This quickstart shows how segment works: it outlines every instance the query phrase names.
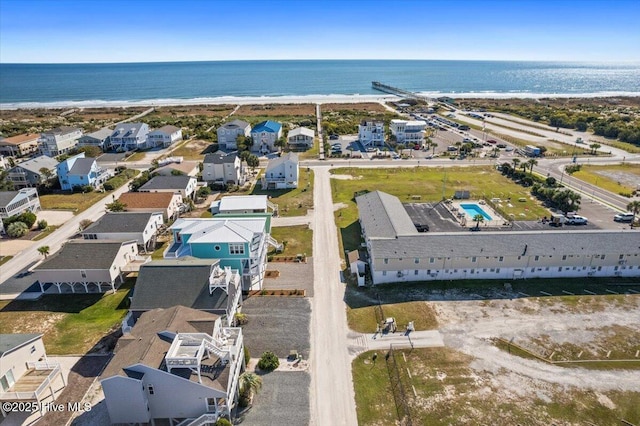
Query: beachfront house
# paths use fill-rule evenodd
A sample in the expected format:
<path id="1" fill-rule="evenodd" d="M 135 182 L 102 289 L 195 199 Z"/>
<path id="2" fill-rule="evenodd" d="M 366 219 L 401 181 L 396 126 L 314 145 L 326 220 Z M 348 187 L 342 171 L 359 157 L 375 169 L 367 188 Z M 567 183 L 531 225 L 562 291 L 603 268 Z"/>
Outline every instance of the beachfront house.
<path id="1" fill-rule="evenodd" d="M 162 127 L 154 130 L 148 133 L 148 138 L 147 147 L 149 148 L 160 147 L 164 148 L 168 147 L 174 143 L 182 140 L 182 130 L 175 126 L 170 125 L 166 125 Z"/>
<path id="2" fill-rule="evenodd" d="M 200 310 L 222 316 L 224 324 L 230 326 L 234 320 L 235 313 L 239 311 L 242 301 L 241 292 L 241 277 L 238 270 L 234 270 L 229 267 L 221 268 L 217 259 L 198 259 L 189 256 L 176 259 L 155 260 L 142 266 L 139 271 L 130 307 L 130 314 L 123 323 L 125 332 L 127 326 L 131 326 L 146 311 L 161 308 L 165 309 L 178 305 Z"/>
<path id="3" fill-rule="evenodd" d="M 380 121 L 368 120 L 362 120 L 359 126 L 359 130 L 358 134 L 359 140 L 363 146 L 368 147 L 383 147 L 385 142 L 384 127 L 384 122 Z"/>
<path id="4" fill-rule="evenodd" d="M 83 134 L 82 129 L 74 127 L 62 126 L 42 133 L 38 142 L 40 151 L 44 155 L 51 157 L 55 157 L 59 155 L 64 154 L 76 147 L 78 140 Z"/>
<path id="5" fill-rule="evenodd" d="M 412 143 L 420 146 L 424 143 L 425 135 L 426 122 L 421 120 L 408 120 L 392 119 L 390 125 L 390 131 L 395 137 L 397 143 L 409 144 Z"/>
<path id="6" fill-rule="evenodd" d="M 44 155 L 19 163 L 14 167 L 8 170 L 8 178 L 12 183 L 15 189 L 30 187 L 34 187 L 41 184 L 45 184 L 56 178 L 58 161 L 48 156 Z"/>
<path id="7" fill-rule="evenodd" d="M 158 424 L 154 420 L 161 420 L 163 424 L 213 425 L 221 416 L 230 417 L 238 399 L 238 380 L 244 365 L 244 350 L 242 328 L 227 327 L 217 315 L 181 306 L 165 309 L 156 309 L 143 313 L 129 333 L 120 338 L 114 350 L 114 355 L 100 377 L 100 382 L 104 393 L 106 408 L 112 423 Z"/>
<path id="8" fill-rule="evenodd" d="M 75 188 L 80 188 L 86 186 L 90 186 L 94 188 L 98 188 L 111 176 L 107 169 L 102 169 L 98 164 L 95 158 L 86 158 L 84 151 L 63 161 L 57 165 L 57 176 L 62 190 L 72 190 Z"/>
<path id="9" fill-rule="evenodd" d="M 222 149 L 231 150 L 237 150 L 237 139 L 239 136 L 250 137 L 251 133 L 251 128 L 250 124 L 244 121 L 237 119 L 224 124 L 217 129 L 218 144 Z"/>
<path id="10" fill-rule="evenodd" d="M 276 141 L 282 137 L 282 127 L 281 123 L 269 120 L 260 123 L 253 127 L 251 131 L 251 136 L 253 140 L 253 144 L 251 148 L 252 151 L 264 155 L 277 150 L 276 145 Z"/>
<path id="11" fill-rule="evenodd" d="M 267 257 L 268 245 L 279 246 L 277 242 L 270 236 L 271 222 L 271 214 L 262 214 L 258 213 L 242 215 L 220 215 L 210 219 L 200 219 L 182 218 L 177 220 L 170 228 L 173 238 L 173 242 L 164 253 L 165 259 L 170 259 L 191 256 L 202 259 L 220 259 L 220 267 L 229 267 L 234 270 L 238 270 L 242 274 L 243 290 L 258 290 L 262 289 L 267 263 Z"/>
<path id="12" fill-rule="evenodd" d="M 137 272 L 141 264 L 151 261 L 150 257 L 139 256 L 137 242 L 136 240 L 124 242 L 118 241 L 70 240 L 56 253 L 48 257 L 40 264 L 34 268 L 34 276 L 38 280 L 42 293 L 50 288 L 58 293 L 67 292 L 71 293 L 82 292 L 87 293 L 113 291 L 124 281 L 122 273 L 131 272 Z"/>
<path id="13" fill-rule="evenodd" d="M 119 123 L 110 136 L 110 142 L 111 148 L 119 152 L 126 151 L 131 151 L 146 148 L 149 131 L 149 126 L 145 123 Z"/>
<path id="14" fill-rule="evenodd" d="M 261 179 L 261 185 L 263 189 L 285 189 L 298 188 L 299 166 L 298 155 L 294 153 L 290 152 L 275 159 L 270 160 L 264 174 Z"/>
<path id="15" fill-rule="evenodd" d="M 135 240 L 140 248 L 145 252 L 149 250 L 153 251 L 155 244 L 157 234 L 162 226 L 164 221 L 162 212 L 146 213 L 124 212 L 109 212 L 81 232 L 82 237 L 86 240 L 130 241 Z"/>
<path id="16" fill-rule="evenodd" d="M 36 188 L 24 188 L 17 191 L 0 191 L 0 219 L 18 215 L 27 211 L 35 213 L 41 209 L 40 202 Z"/>
<path id="17" fill-rule="evenodd" d="M 183 200 L 192 199 L 195 197 L 197 183 L 197 179 L 193 177 L 184 175 L 172 176 L 155 176 L 137 190 L 140 192 L 168 192 L 181 194 Z"/>
<path id="18" fill-rule="evenodd" d="M 28 403 L 35 402 L 42 415 L 42 400 L 52 404 L 60 390 L 67 385 L 59 363 L 52 361 L 48 359 L 42 338 L 43 334 L 0 334 L 0 402 L 17 402 Z M 2 404 L 2 417 L 7 416 L 11 411 L 5 409 Z"/>
<path id="19" fill-rule="evenodd" d="M 118 201 L 124 204 L 126 212 L 141 212 L 150 213 L 161 212 L 165 221 L 174 220 L 178 215 L 180 207 L 183 203 L 183 198 L 179 193 L 167 192 L 147 192 L 143 193 L 139 192 L 129 192 L 123 194 L 119 197 Z"/>
<path id="20" fill-rule="evenodd" d="M 0 154 L 15 157 L 21 157 L 30 155 L 38 151 L 38 143 L 40 136 L 39 134 L 22 134 L 11 137 L 5 138 L 0 137 Z"/>
<path id="21" fill-rule="evenodd" d="M 314 130 L 303 127 L 299 127 L 289 131 L 287 137 L 287 141 L 288 147 L 292 150 L 306 150 L 313 147 L 314 142 L 315 134 Z"/>
<path id="22" fill-rule="evenodd" d="M 240 158 L 236 153 L 226 154 L 220 151 L 207 154 L 203 161 L 202 180 L 208 184 L 227 185 L 244 185 L 246 178 L 246 171 Z"/>
<path id="23" fill-rule="evenodd" d="M 398 198 L 380 191 L 374 191 L 355 198 L 359 212 L 359 220 L 368 253 L 370 274 L 373 284 L 396 282 L 469 279 L 520 279 L 537 278 L 639 276 L 640 272 L 640 247 L 638 243 L 638 235 L 627 231 L 591 230 L 543 231 L 517 231 L 505 230 L 470 232 L 466 227 L 457 232 L 418 232 L 411 218 Z"/>
<path id="24" fill-rule="evenodd" d="M 110 128 L 106 127 L 91 133 L 84 135 L 78 139 L 78 146 L 84 147 L 85 146 L 94 146 L 99 148 L 103 151 L 109 150 L 110 146 L 110 137 L 113 132 Z"/>

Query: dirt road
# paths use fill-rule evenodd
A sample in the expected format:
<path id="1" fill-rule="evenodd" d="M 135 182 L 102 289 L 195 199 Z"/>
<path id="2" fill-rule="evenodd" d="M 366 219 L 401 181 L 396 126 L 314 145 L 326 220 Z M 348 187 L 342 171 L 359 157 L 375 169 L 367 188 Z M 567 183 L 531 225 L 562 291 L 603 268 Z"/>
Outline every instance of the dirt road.
<path id="1" fill-rule="evenodd" d="M 311 323 L 311 423 L 320 425 L 328 421 L 333 425 L 357 425 L 354 392 L 351 371 L 351 361 L 348 350 L 346 311 L 343 300 L 344 285 L 340 280 L 340 256 L 338 250 L 337 231 L 334 218 L 328 167 L 315 167 L 315 188 L 314 195 L 315 215 L 313 220 L 314 238 L 313 249 L 318 255 L 314 256 L 314 293 Z"/>

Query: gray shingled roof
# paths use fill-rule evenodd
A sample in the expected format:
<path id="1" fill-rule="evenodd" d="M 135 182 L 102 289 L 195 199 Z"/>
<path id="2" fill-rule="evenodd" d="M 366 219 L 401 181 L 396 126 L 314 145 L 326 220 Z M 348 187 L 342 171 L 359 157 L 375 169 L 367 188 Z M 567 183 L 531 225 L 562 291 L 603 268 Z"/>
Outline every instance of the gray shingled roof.
<path id="1" fill-rule="evenodd" d="M 18 194 L 20 192 L 16 191 L 0 191 L 0 207 L 4 207 L 8 205 Z"/>
<path id="2" fill-rule="evenodd" d="M 237 155 L 234 153 L 229 154 L 225 154 L 224 152 L 219 151 L 211 154 L 206 154 L 204 158 L 203 163 L 219 164 L 232 163 L 236 161 Z"/>
<path id="3" fill-rule="evenodd" d="M 111 135 L 112 138 L 135 137 L 138 137 L 143 127 L 145 127 L 145 123 L 121 123 L 116 126 Z"/>
<path id="4" fill-rule="evenodd" d="M 182 190 L 186 188 L 190 180 L 195 178 L 188 176 L 183 175 L 181 176 L 156 176 L 150 180 L 139 189 L 141 191 L 159 189 L 169 189 Z"/>
<path id="5" fill-rule="evenodd" d="M 146 227 L 153 213 L 128 213 L 107 213 L 103 216 L 99 220 L 82 231 L 82 234 L 115 233 L 142 233 Z"/>
<path id="6" fill-rule="evenodd" d="M 221 127 L 226 128 L 241 128 L 243 129 L 250 125 L 247 122 L 237 119 L 234 120 L 228 123 L 226 123 Z"/>
<path id="7" fill-rule="evenodd" d="M 123 243 L 124 242 L 102 241 L 71 240 L 64 245 L 61 250 L 51 256 L 41 264 L 34 269 L 37 270 L 50 270 L 81 269 L 90 270 L 109 269 L 113 263 L 115 258 Z"/>
<path id="8" fill-rule="evenodd" d="M 413 235 L 418 233 L 411 219 L 398 198 L 389 194 L 379 191 L 375 191 L 356 197 L 360 220 L 366 234 L 369 239 L 385 238 L 394 238 L 399 235 Z"/>
<path id="9" fill-rule="evenodd" d="M 52 158 L 45 155 L 43 155 L 32 159 L 16 164 L 16 167 L 21 167 L 34 173 L 40 174 L 40 168 L 46 168 L 52 170 L 56 170 L 56 166 L 58 165 L 58 161 Z"/>
<path id="10" fill-rule="evenodd" d="M 71 175 L 80 175 L 85 176 L 89 174 L 92 166 L 95 161 L 95 158 L 79 158 L 75 160 L 75 161 L 71 169 L 68 174 Z"/>
<path id="11" fill-rule="evenodd" d="M 85 135 L 81 138 L 80 139 L 88 138 L 88 137 L 99 140 L 103 141 L 110 137 L 113 132 L 113 130 L 107 127 L 106 127 Z"/>
<path id="12" fill-rule="evenodd" d="M 289 153 L 273 159 L 269 161 L 266 169 L 265 172 L 267 172 L 277 167 L 286 161 L 292 161 L 297 163 L 298 161 L 298 156 L 296 153 L 290 152 Z"/>
<path id="13" fill-rule="evenodd" d="M 209 277 L 213 266 L 220 261 L 216 259 L 197 259 L 188 257 L 179 259 L 154 261 L 141 266 L 135 287 L 130 309 L 134 311 L 145 311 L 160 308 L 168 308 L 175 305 L 180 305 L 201 310 L 214 311 L 221 314 L 225 312 L 227 307 L 227 294 L 221 289 L 217 289 L 213 294 L 209 295 Z"/>
<path id="14" fill-rule="evenodd" d="M 42 336 L 41 334 L 0 334 L 0 357 L 7 353 L 28 343 Z"/>
<path id="15" fill-rule="evenodd" d="M 569 231 L 526 232 L 426 233 L 395 238 L 371 240 L 373 255 L 377 258 L 471 257 L 476 256 L 490 257 L 522 254 L 526 248 L 526 255 L 551 256 L 555 254 L 572 254 L 581 255 L 613 253 L 640 254 L 640 239 L 637 233 L 626 231 L 585 231 L 567 230 Z"/>

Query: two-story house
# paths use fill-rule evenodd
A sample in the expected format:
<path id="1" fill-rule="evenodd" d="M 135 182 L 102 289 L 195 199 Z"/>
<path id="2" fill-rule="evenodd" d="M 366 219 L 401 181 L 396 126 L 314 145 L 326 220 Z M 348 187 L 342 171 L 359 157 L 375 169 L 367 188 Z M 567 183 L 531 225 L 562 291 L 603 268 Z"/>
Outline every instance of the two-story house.
<path id="1" fill-rule="evenodd" d="M 162 127 L 154 130 L 148 133 L 147 148 L 161 147 L 165 148 L 176 142 L 182 140 L 182 130 L 175 126 L 170 125 L 166 125 Z"/>
<path id="2" fill-rule="evenodd" d="M 396 137 L 396 142 L 405 144 L 412 143 L 416 144 L 420 146 L 424 143 L 425 135 L 426 122 L 421 120 L 405 120 L 395 119 L 391 120 L 390 127 L 391 133 Z"/>
<path id="3" fill-rule="evenodd" d="M 128 192 L 123 194 L 119 197 L 118 201 L 126 206 L 125 209 L 128 212 L 143 212 L 150 213 L 161 212 L 165 221 L 174 220 L 178 216 L 180 207 L 183 203 L 183 199 L 181 193 L 167 192 Z"/>
<path id="4" fill-rule="evenodd" d="M 384 127 L 384 122 L 380 121 L 362 120 L 359 126 L 359 141 L 366 147 L 383 147 L 385 142 Z"/>
<path id="5" fill-rule="evenodd" d="M 155 176 L 137 190 L 140 192 L 168 192 L 179 193 L 184 200 L 193 199 L 195 196 L 197 184 L 197 179 L 193 177 L 185 175 L 180 175 L 178 176 Z"/>
<path id="6" fill-rule="evenodd" d="M 211 219 L 195 219 L 187 218 L 179 219 L 170 227 L 173 237 L 173 242 L 164 253 L 164 257 L 168 259 L 191 256 L 202 259 L 219 259 L 221 267 L 229 267 L 242 273 L 244 290 L 261 290 L 266 269 L 268 245 L 278 246 L 277 242 L 270 236 L 271 222 L 271 213 L 263 214 L 257 213 L 242 215 L 219 215 Z"/>
<path id="7" fill-rule="evenodd" d="M 222 148 L 228 150 L 234 150 L 238 149 L 237 144 L 237 140 L 238 136 L 250 137 L 251 133 L 251 128 L 250 124 L 244 121 L 237 119 L 224 124 L 217 129 L 218 144 Z"/>
<path id="8" fill-rule="evenodd" d="M 282 126 L 280 123 L 269 120 L 260 123 L 253 127 L 251 131 L 251 135 L 253 142 L 251 149 L 254 152 L 264 155 L 277 150 L 276 141 L 282 137 Z"/>
<path id="9" fill-rule="evenodd" d="M 61 162 L 57 166 L 57 175 L 62 190 L 71 190 L 75 187 L 82 187 L 88 185 L 98 189 L 110 176 L 108 171 L 100 167 L 94 158 L 85 158 L 84 152 L 67 159 Z"/>
<path id="10" fill-rule="evenodd" d="M 203 161 L 202 180 L 209 184 L 230 185 L 244 185 L 246 177 L 246 172 L 242 161 L 238 155 L 234 153 L 228 154 L 218 151 L 218 152 L 207 154 Z"/>
<path id="11" fill-rule="evenodd" d="M 0 138 L 0 154 L 8 156 L 21 157 L 30 155 L 38 151 L 38 141 L 41 135 L 37 134 L 24 134 L 6 138 Z"/>
<path id="12" fill-rule="evenodd" d="M 164 221 L 162 212 L 148 213 L 122 212 L 108 212 L 94 223 L 82 231 L 81 234 L 85 240 L 136 241 L 141 249 L 145 252 L 149 250 L 153 251 L 157 234 Z"/>
<path id="13" fill-rule="evenodd" d="M 44 155 L 19 163 L 8 171 L 8 178 L 12 183 L 15 189 L 30 187 L 34 187 L 38 185 L 47 183 L 47 182 L 56 178 L 58 161 L 48 156 Z"/>
<path id="14" fill-rule="evenodd" d="M 148 125 L 145 123 L 122 123 L 117 125 L 115 129 L 110 136 L 110 144 L 112 148 L 117 151 L 129 151 L 146 148 L 148 139 L 149 129 Z"/>
<path id="15" fill-rule="evenodd" d="M 103 151 L 109 150 L 110 146 L 110 137 L 113 132 L 110 128 L 106 127 L 91 133 L 84 135 L 78 139 L 78 146 L 95 146 L 99 148 Z"/>
<path id="16" fill-rule="evenodd" d="M 54 157 L 66 153 L 77 146 L 78 140 L 83 134 L 82 129 L 74 127 L 62 126 L 40 134 L 39 147 L 41 153 L 50 157 Z"/>
<path id="17" fill-rule="evenodd" d="M 6 218 L 20 214 L 26 211 L 35 212 L 39 211 L 41 208 L 40 202 L 36 188 L 24 188 L 17 191 L 0 191 L 0 218 Z"/>
<path id="18" fill-rule="evenodd" d="M 288 146 L 292 150 L 306 150 L 312 147 L 314 143 L 315 133 L 312 129 L 310 129 L 303 127 L 298 127 L 288 132 L 287 139 Z"/>
<path id="19" fill-rule="evenodd" d="M 263 189 L 281 189 L 298 188 L 299 166 L 298 155 L 294 153 L 290 152 L 275 159 L 270 160 L 264 174 L 261 179 L 261 184 Z"/>
<path id="20" fill-rule="evenodd" d="M 172 424 L 179 423 L 193 425 L 215 424 L 220 417 L 231 417 L 238 397 L 238 380 L 244 365 L 244 350 L 242 328 L 226 327 L 217 315 L 181 306 L 175 306 L 167 309 L 155 309 L 144 313 L 126 335 L 120 338 L 114 350 L 114 355 L 101 376 L 101 385 L 104 393 L 106 407 L 112 423 L 123 423 L 156 424 L 156 419 Z"/>

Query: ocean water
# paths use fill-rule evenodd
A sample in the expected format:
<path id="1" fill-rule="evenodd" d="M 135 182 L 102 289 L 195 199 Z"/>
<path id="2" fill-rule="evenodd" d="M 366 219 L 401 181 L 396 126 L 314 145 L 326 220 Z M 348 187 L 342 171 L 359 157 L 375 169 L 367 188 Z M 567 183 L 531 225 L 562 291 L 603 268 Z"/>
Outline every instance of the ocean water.
<path id="1" fill-rule="evenodd" d="M 373 80 L 410 90 L 436 96 L 481 97 L 604 96 L 640 96 L 640 63 L 613 64 L 609 63 L 476 61 L 326 60 L 308 60 L 304 61 L 237 61 L 103 64 L 0 64 L 0 106 L 7 107 L 110 103 L 115 102 L 160 102 L 169 100 L 224 99 L 230 97 L 279 97 L 329 95 L 382 95 L 370 87 Z"/>

